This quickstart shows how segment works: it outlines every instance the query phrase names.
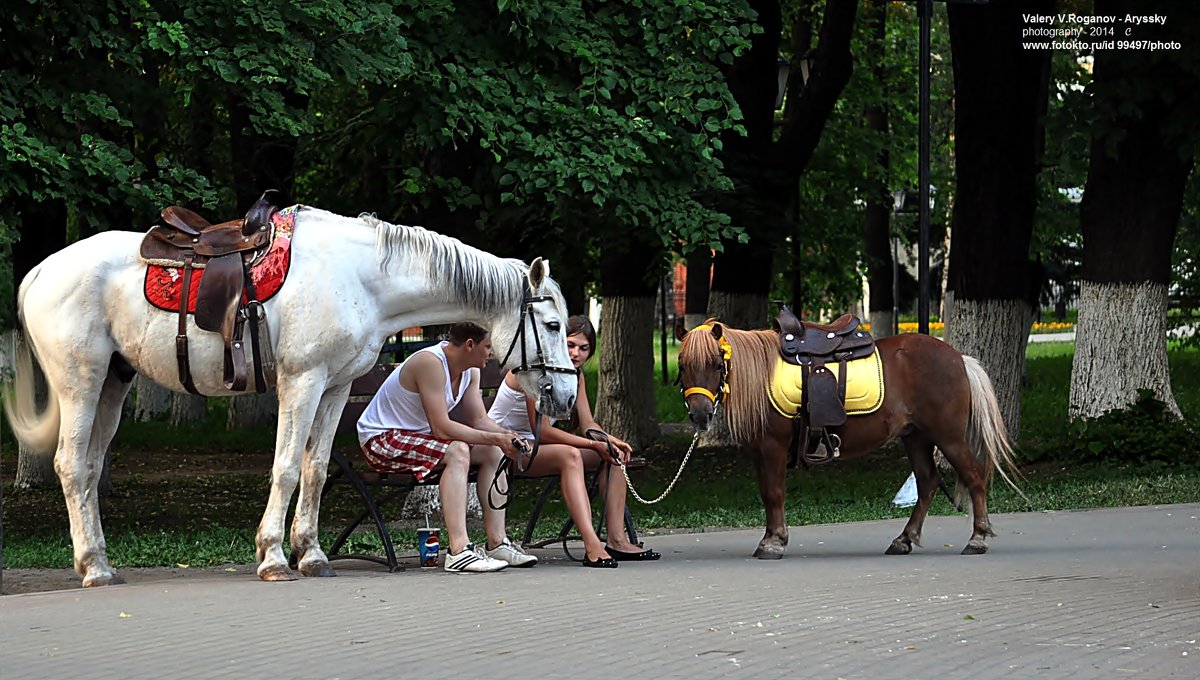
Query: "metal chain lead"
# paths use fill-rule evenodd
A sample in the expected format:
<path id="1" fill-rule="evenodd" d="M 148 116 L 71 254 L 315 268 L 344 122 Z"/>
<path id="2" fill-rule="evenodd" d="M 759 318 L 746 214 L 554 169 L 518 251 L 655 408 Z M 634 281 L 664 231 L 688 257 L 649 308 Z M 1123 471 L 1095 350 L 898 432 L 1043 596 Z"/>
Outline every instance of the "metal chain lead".
<path id="1" fill-rule="evenodd" d="M 680 477 L 700 437 L 701 432 L 696 431 L 692 443 L 684 457 L 678 470 L 674 478 L 663 492 L 655 500 L 647 500 L 641 497 L 634 488 L 627 473 L 626 466 L 623 462 L 619 462 L 618 464 L 625 478 L 629 490 L 636 500 L 644 504 L 654 504 L 660 502 L 669 494 Z"/>

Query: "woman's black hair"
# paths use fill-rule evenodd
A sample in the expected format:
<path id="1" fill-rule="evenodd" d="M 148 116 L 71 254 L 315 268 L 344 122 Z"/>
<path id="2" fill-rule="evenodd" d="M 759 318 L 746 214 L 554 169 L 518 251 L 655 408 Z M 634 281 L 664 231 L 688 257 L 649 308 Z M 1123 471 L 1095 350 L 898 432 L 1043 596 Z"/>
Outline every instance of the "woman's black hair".
<path id="1" fill-rule="evenodd" d="M 586 316 L 580 315 L 575 315 L 568 319 L 567 329 L 566 333 L 567 337 L 577 334 L 584 334 L 588 341 L 590 349 L 587 361 L 595 354 L 597 348 L 596 341 L 596 332 L 591 322 Z"/>

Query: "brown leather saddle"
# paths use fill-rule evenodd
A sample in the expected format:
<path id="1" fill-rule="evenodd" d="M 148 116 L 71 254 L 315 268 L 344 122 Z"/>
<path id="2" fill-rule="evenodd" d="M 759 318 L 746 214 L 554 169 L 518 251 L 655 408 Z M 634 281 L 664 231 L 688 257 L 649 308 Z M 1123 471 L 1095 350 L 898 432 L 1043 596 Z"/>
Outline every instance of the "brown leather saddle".
<path id="1" fill-rule="evenodd" d="M 845 398 L 847 361 L 869 357 L 876 349 L 870 333 L 862 329 L 860 320 L 852 314 L 845 314 L 829 325 L 801 322 L 787 306 L 783 305 L 775 321 L 780 340 L 780 354 L 785 361 L 802 367 L 801 407 L 794 420 L 796 433 L 793 438 L 790 466 L 794 467 L 802 450 L 805 465 L 827 463 L 840 455 L 841 438 L 834 429 L 846 423 Z M 837 377 L 830 369 L 831 364 L 837 364 Z"/>
<path id="2" fill-rule="evenodd" d="M 266 319 L 254 288 L 250 267 L 270 246 L 270 218 L 278 210 L 273 199 L 279 193 L 268 189 L 241 219 L 213 224 L 189 209 L 179 206 L 166 207 L 160 215 L 166 224 L 152 227 L 141 242 L 140 254 L 148 263 L 182 268 L 182 280 L 176 350 L 180 382 L 189 393 L 198 394 L 190 373 L 186 321 L 190 302 L 191 280 L 194 270 L 203 269 L 194 307 L 195 322 L 200 329 L 220 333 L 225 341 L 224 382 L 226 389 L 245 391 L 247 384 L 247 367 L 243 337 L 246 320 L 250 320 L 256 392 L 264 392 L 275 383 L 275 370 Z"/>

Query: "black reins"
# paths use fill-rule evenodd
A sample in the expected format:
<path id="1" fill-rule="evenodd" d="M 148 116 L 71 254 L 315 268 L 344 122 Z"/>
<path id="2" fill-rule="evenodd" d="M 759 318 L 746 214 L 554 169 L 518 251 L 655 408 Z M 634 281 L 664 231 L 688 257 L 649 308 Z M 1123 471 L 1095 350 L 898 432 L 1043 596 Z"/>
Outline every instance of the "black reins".
<path id="1" fill-rule="evenodd" d="M 514 373 L 535 370 L 542 372 L 542 378 L 539 382 L 540 391 L 533 426 L 534 442 L 526 456 L 526 444 L 520 440 L 513 440 L 518 450 L 516 465 L 518 471 L 523 472 L 530 468 L 539 450 L 542 418 L 541 402 L 552 390 L 548 373 L 562 373 L 577 375 L 579 371 L 573 367 L 556 366 L 547 363 L 533 313 L 533 304 L 555 300 L 551 295 L 535 295 L 525 280 L 518 327 L 500 365 L 502 367 L 506 365 L 519 341 L 521 349 L 521 365 L 513 369 Z M 495 510 L 505 509 L 509 502 L 508 491 L 511 487 L 511 480 L 513 460 L 506 456 L 499 465 L 488 493 L 488 505 Z M 536 350 L 535 363 L 529 364 L 525 342 L 526 320 L 531 328 Z M 505 500 L 500 505 L 494 502 L 492 496 L 494 491 L 504 496 Z M 506 477 L 506 489 L 502 493 L 498 483 L 502 475 Z"/>

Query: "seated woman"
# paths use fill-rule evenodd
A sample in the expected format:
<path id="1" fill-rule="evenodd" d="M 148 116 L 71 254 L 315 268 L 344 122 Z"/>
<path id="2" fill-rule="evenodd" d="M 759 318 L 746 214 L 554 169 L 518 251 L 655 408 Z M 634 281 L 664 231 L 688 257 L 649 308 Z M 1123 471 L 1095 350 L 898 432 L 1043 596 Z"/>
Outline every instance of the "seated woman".
<path id="1" fill-rule="evenodd" d="M 599 491 L 601 499 L 606 499 L 607 544 L 601 544 L 591 524 L 591 507 L 583 480 L 584 467 L 609 461 L 606 444 L 553 427 L 550 419 L 543 416 L 539 452 L 531 467 L 533 474 L 559 474 L 568 511 L 583 537 L 587 556 L 584 566 L 610 566 L 592 563 L 601 555 L 615 566 L 617 561 L 643 561 L 660 559 L 660 554 L 652 550 L 645 550 L 630 541 L 624 524 L 626 492 L 626 483 L 623 474 L 608 467 L 601 472 Z M 515 374 L 509 373 L 500 387 L 489 413 L 490 417 L 499 424 L 532 440 L 532 424 L 537 416 L 535 404 L 520 391 Z M 567 323 L 567 344 L 573 365 L 578 369 L 592 356 L 596 343 L 595 329 L 585 316 L 572 316 Z M 602 430 L 593 418 L 588 399 L 583 371 L 579 369 L 579 383 L 574 422 L 579 431 Z M 630 445 L 616 437 L 608 435 L 617 456 L 627 463 L 631 454 Z"/>

